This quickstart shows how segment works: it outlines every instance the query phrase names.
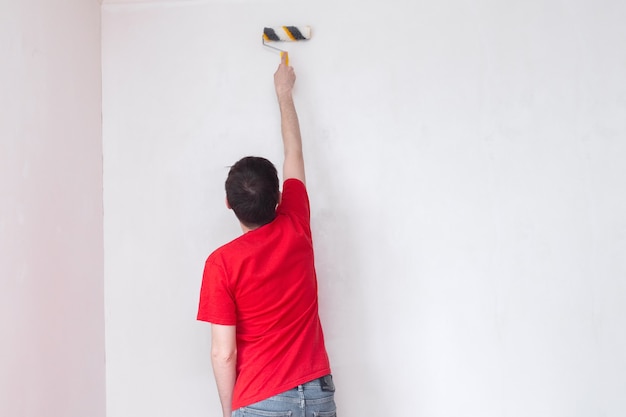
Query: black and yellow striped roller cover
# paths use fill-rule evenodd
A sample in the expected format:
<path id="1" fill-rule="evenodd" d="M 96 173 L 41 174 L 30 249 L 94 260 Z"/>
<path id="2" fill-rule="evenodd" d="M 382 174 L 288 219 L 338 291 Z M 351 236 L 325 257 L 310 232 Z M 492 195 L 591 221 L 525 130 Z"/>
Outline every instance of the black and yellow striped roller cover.
<path id="1" fill-rule="evenodd" d="M 310 39 L 311 35 L 311 30 L 310 26 L 281 26 L 277 27 L 264 27 L 263 37 L 265 41 L 297 41 Z"/>

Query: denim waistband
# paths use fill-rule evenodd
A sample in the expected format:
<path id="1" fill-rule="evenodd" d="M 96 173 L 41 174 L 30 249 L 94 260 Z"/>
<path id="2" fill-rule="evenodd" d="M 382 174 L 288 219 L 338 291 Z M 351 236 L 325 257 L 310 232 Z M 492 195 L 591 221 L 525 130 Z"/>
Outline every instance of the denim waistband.
<path id="1" fill-rule="evenodd" d="M 294 388 L 294 389 L 298 390 L 310 388 L 320 388 L 324 391 L 335 391 L 334 385 L 331 374 L 325 376 L 321 377 L 300 385 Z"/>

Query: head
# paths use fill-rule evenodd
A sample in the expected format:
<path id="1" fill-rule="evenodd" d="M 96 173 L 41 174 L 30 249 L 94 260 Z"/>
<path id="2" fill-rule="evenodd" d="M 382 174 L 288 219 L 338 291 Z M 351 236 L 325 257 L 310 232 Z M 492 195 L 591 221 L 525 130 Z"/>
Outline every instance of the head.
<path id="1" fill-rule="evenodd" d="M 276 210 L 280 197 L 278 176 L 276 168 L 269 160 L 259 157 L 245 157 L 234 164 L 230 170 L 225 185 L 227 203 L 242 224 L 250 229 L 267 224 L 275 218 Z"/>

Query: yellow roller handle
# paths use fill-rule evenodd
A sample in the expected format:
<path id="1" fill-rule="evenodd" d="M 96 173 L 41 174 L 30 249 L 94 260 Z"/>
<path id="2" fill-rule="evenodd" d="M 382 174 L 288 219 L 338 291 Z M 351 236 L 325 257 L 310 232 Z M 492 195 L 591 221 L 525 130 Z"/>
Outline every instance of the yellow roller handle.
<path id="1" fill-rule="evenodd" d="M 287 52 L 285 51 L 281 51 L 280 54 L 281 60 L 285 59 L 284 60 L 285 65 L 289 66 L 289 57 Z"/>

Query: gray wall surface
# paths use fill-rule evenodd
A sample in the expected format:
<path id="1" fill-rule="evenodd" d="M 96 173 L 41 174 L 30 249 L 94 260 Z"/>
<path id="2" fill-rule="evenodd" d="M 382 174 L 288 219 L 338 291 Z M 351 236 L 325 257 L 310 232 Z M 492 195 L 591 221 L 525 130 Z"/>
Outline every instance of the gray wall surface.
<path id="1" fill-rule="evenodd" d="M 108 417 L 219 415 L 219 405 L 209 361 L 209 325 L 195 321 L 202 269 L 208 253 L 241 233 L 235 218 L 224 206 L 223 183 L 229 166 L 244 155 L 260 155 L 281 163 L 279 119 L 272 78 L 280 58 L 261 46 L 262 27 L 286 24 L 312 25 L 311 41 L 286 45 L 298 78 L 294 95 L 303 133 L 320 290 L 321 313 L 337 387 L 338 411 L 342 417 L 409 415 L 415 416 L 520 417 L 622 416 L 626 410 L 626 52 L 626 3 L 615 1 L 359 1 L 242 1 L 144 2 L 103 5 L 103 81 L 106 333 Z"/>

